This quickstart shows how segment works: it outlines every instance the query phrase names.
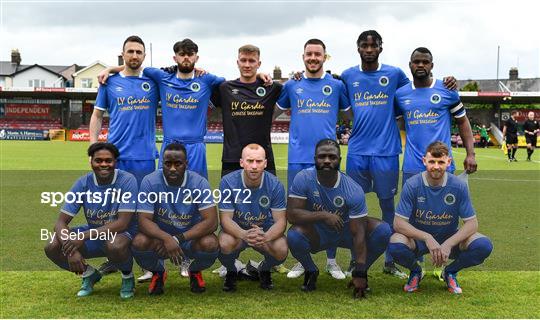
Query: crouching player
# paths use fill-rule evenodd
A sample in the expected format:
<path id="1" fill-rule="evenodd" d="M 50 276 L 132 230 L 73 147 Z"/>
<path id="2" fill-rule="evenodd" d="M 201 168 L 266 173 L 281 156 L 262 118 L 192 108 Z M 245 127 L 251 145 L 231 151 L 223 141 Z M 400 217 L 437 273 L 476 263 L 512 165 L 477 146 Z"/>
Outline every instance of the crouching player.
<path id="1" fill-rule="evenodd" d="M 263 255 L 264 259 L 258 267 L 261 288 L 267 290 L 273 289 L 273 285 L 270 272 L 272 268 L 284 262 L 287 256 L 288 248 L 284 233 L 286 226 L 286 201 L 284 187 L 278 178 L 265 170 L 267 162 L 264 148 L 257 144 L 250 144 L 243 148 L 240 163 L 241 169 L 231 172 L 223 177 L 220 184 L 221 199 L 219 203 L 222 231 L 219 236 L 219 242 L 221 250 L 219 259 L 227 271 L 224 283 L 223 290 L 229 292 L 236 290 L 237 271 L 235 265 L 235 261 L 241 252 L 249 246 Z"/>
<path id="2" fill-rule="evenodd" d="M 121 298 L 131 298 L 134 294 L 134 277 L 132 271 L 133 260 L 131 255 L 130 246 L 136 225 L 136 220 L 133 216 L 136 210 L 136 204 L 132 201 L 138 191 L 136 178 L 131 174 L 115 168 L 119 153 L 118 149 L 113 144 L 99 142 L 91 145 L 88 150 L 88 154 L 93 172 L 80 177 L 69 191 L 78 197 L 77 201 L 66 202 L 63 206 L 54 228 L 54 240 L 45 247 L 45 252 L 48 258 L 63 269 L 82 275 L 82 285 L 77 295 L 81 297 L 90 295 L 93 291 L 94 284 L 98 282 L 102 277 L 101 273 L 85 261 L 86 259 L 98 257 L 107 257 L 122 273 L 122 283 L 120 293 Z M 87 225 L 70 228 L 68 225 L 82 206 Z"/>
<path id="3" fill-rule="evenodd" d="M 367 217 L 367 209 L 363 190 L 353 179 L 339 171 L 341 158 L 339 145 L 336 141 L 329 139 L 323 139 L 317 143 L 315 150 L 315 168 L 304 169 L 297 174 L 295 178 L 289 193 L 287 211 L 287 218 L 292 225 L 287 234 L 287 238 L 291 253 L 302 265 L 305 270 L 302 291 L 312 291 L 316 289 L 316 283 L 319 272 L 310 254 L 334 247 L 348 248 L 353 251 L 355 259 L 350 286 L 354 286 L 353 297 L 364 298 L 367 288 L 367 272 L 372 263 L 385 251 L 392 232 L 388 224 L 378 219 Z"/>
<path id="4" fill-rule="evenodd" d="M 147 270 L 154 272 L 149 288 L 149 294 L 154 295 L 163 294 L 166 275 L 164 264 L 164 259 L 168 258 L 176 265 L 180 265 L 182 258 L 193 259 L 189 267 L 190 287 L 192 292 L 201 293 L 206 290 L 201 271 L 211 266 L 217 257 L 219 251 L 217 238 L 213 233 L 217 227 L 217 215 L 216 206 L 211 195 L 208 181 L 196 173 L 186 169 L 188 165 L 185 147 L 179 143 L 171 143 L 165 149 L 163 155 L 163 168 L 145 177 L 141 183 L 140 194 L 137 210 L 139 217 L 139 232 L 132 242 L 133 254 L 138 264 Z"/>
<path id="5" fill-rule="evenodd" d="M 459 295 L 462 291 L 457 281 L 457 273 L 465 268 L 481 264 L 490 254 L 493 247 L 489 238 L 477 232 L 478 228 L 478 222 L 469 195 L 466 183 L 457 177 L 446 172 L 447 167 L 451 164 L 452 159 L 449 155 L 449 148 L 443 143 L 439 141 L 430 144 L 423 159 L 426 171 L 409 178 L 405 183 L 395 215 L 394 222 L 395 231 L 390 240 L 389 251 L 397 263 L 407 268 L 411 271 L 408 282 L 404 287 L 404 291 L 411 292 L 418 290 L 422 275 L 422 269 L 416 260 L 425 254 L 430 253 L 433 264 L 438 267 L 444 266 L 443 277 L 450 292 Z M 458 229 L 459 218 L 463 219 L 463 226 Z M 447 266 L 448 259 L 455 259 Z"/>

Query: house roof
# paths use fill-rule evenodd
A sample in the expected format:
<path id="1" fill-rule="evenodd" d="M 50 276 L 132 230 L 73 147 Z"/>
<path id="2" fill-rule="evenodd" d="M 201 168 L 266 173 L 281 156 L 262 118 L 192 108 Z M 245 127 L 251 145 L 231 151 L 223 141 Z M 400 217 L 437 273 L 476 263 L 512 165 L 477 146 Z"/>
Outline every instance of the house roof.
<path id="1" fill-rule="evenodd" d="M 72 74 L 72 77 L 76 77 L 77 76 L 81 73 L 84 72 L 89 69 L 96 65 L 101 65 L 106 68 L 108 67 L 108 65 L 101 61 L 98 60 L 94 62 Z"/>
<path id="2" fill-rule="evenodd" d="M 10 76 L 14 76 L 18 74 L 22 73 L 30 69 L 34 68 L 38 68 L 43 69 L 43 70 L 65 79 L 65 78 L 63 75 L 58 72 L 56 72 L 44 66 L 36 64 L 32 65 L 30 65 L 25 68 L 21 69 L 22 68 L 17 68 L 20 70 L 18 70 L 10 75 Z M 65 70 L 65 67 L 64 68 Z"/>

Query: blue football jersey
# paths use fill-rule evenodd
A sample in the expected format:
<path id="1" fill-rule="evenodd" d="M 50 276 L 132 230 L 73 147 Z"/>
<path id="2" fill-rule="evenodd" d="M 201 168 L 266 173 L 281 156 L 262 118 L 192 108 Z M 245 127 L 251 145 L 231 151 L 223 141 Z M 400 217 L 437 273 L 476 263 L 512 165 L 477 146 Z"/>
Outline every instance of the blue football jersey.
<path id="1" fill-rule="evenodd" d="M 206 133 L 207 113 L 212 90 L 226 79 L 210 74 L 206 74 L 200 77 L 196 77 L 189 79 L 181 79 L 176 76 L 176 73 L 168 73 L 156 68 L 144 68 L 144 75 L 149 77 L 155 81 L 159 85 L 162 108 L 163 129 L 164 139 L 177 140 L 186 143 L 200 143 L 204 141 L 204 137 Z"/>
<path id="2" fill-rule="evenodd" d="M 467 220 L 475 217 L 475 211 L 472 205 L 467 186 L 465 182 L 452 174 L 446 173 L 444 182 L 442 186 L 435 187 L 429 186 L 426 176 L 427 172 L 425 171 L 408 179 L 404 185 L 396 211 L 395 215 L 407 219 L 416 228 L 433 235 L 436 240 L 443 241 L 450 235 L 457 231 L 459 224 L 459 217 L 463 220 Z"/>
<path id="3" fill-rule="evenodd" d="M 207 180 L 193 171 L 186 170 L 183 182 L 181 186 L 169 186 L 164 176 L 162 170 L 158 170 L 146 176 L 141 183 L 140 192 L 142 196 L 137 206 L 137 212 L 142 213 L 149 213 L 153 214 L 153 221 L 164 231 L 172 235 L 185 232 L 192 228 L 196 224 L 202 220 L 201 216 L 199 211 L 215 206 L 214 200 L 210 186 Z"/>
<path id="4" fill-rule="evenodd" d="M 244 178 L 243 169 L 240 169 L 226 175 L 222 179 L 220 185 L 220 193 L 221 197 L 219 203 L 220 211 L 229 212 L 233 212 L 233 220 L 243 229 L 250 229 L 254 224 L 267 231 L 274 223 L 272 215 L 272 211 L 286 211 L 286 199 L 284 187 L 277 177 L 266 171 L 264 171 L 261 184 L 258 188 L 249 188 L 245 185 Z"/>
<path id="5" fill-rule="evenodd" d="M 125 76 L 119 73 L 108 78 L 107 84 L 101 85 L 99 88 L 94 108 L 109 112 L 109 128 L 107 140 L 118 148 L 120 152 L 119 160 L 155 160 L 157 153 L 155 142 L 155 134 L 156 112 L 159 99 L 159 93 L 158 86 L 150 79 L 144 76 Z"/>
<path id="6" fill-rule="evenodd" d="M 466 112 L 464 107 L 460 100 L 458 92 L 446 88 L 441 80 L 434 80 L 430 87 L 422 88 L 416 88 L 412 82 L 409 84 L 398 89 L 395 96 L 396 104 L 404 118 L 406 133 L 406 143 L 404 155 L 403 168 L 403 172 L 422 172 L 425 168 L 422 161 L 422 158 L 429 144 L 436 141 L 443 141 L 447 146 L 451 146 L 451 115 L 457 118 L 465 116 Z M 447 168 L 450 173 L 455 170 L 454 163 Z"/>
<path id="7" fill-rule="evenodd" d="M 367 216 L 368 212 L 365 200 L 365 195 L 361 187 L 351 178 L 342 172 L 338 172 L 338 178 L 336 183 L 333 187 L 328 188 L 320 184 L 317 179 L 317 172 L 315 168 L 309 168 L 303 170 L 297 174 L 289 191 L 289 197 L 304 199 L 306 200 L 306 210 L 313 211 L 326 211 L 340 216 L 346 224 L 351 219 Z M 330 233 L 337 233 L 324 223 L 318 223 L 322 229 Z"/>
<path id="8" fill-rule="evenodd" d="M 64 203 L 61 212 L 71 216 L 76 216 L 82 206 L 87 223 L 90 228 L 98 228 L 106 224 L 118 220 L 118 213 L 135 213 L 136 209 L 136 199 L 138 191 L 137 182 L 135 178 L 132 174 L 115 168 L 114 177 L 111 184 L 103 185 L 98 184 L 94 172 L 88 173 L 77 180 L 70 190 L 77 198 L 65 197 L 71 201 Z M 127 231 L 134 231 L 137 224 L 136 217 L 133 217 Z M 127 201 L 118 201 L 118 199 L 123 199 L 125 196 Z M 119 193 L 120 197 L 116 197 Z"/>
<path id="9" fill-rule="evenodd" d="M 401 143 L 399 131 L 395 120 L 396 116 L 394 108 L 394 96 L 397 89 L 410 82 L 402 70 L 396 67 L 380 64 L 376 71 L 362 71 L 361 66 L 354 66 L 344 71 L 341 76 L 346 85 L 350 103 L 354 115 L 353 126 L 347 152 L 352 155 L 379 156 L 394 156 L 401 153 Z"/>
<path id="10" fill-rule="evenodd" d="M 288 163 L 314 163 L 313 154 L 314 156 L 316 143 L 323 139 L 336 139 L 336 125 L 338 117 L 338 110 L 345 110 L 349 109 L 348 97 L 343 82 L 335 79 L 329 73 L 325 73 L 321 78 L 311 78 L 303 77 L 300 81 L 291 80 L 287 81 L 284 86 L 277 103 L 279 108 L 284 110 L 291 109 L 291 116 L 289 132 Z"/>

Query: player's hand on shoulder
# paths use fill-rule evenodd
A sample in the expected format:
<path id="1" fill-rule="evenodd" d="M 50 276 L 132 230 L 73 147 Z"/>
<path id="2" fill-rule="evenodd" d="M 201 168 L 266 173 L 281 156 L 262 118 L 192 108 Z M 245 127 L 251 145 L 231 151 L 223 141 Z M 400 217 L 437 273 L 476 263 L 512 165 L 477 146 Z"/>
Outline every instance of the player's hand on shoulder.
<path id="1" fill-rule="evenodd" d="M 99 84 L 106 84 L 106 82 L 108 78 L 111 71 L 111 69 L 109 68 L 107 68 L 99 72 L 98 76 L 97 76 Z"/>
<path id="2" fill-rule="evenodd" d="M 85 271 L 86 267 L 86 263 L 84 257 L 77 251 L 75 251 L 75 252 L 68 256 L 67 259 L 70 271 L 71 271 L 79 275 L 83 273 Z"/>
<path id="3" fill-rule="evenodd" d="M 303 76 L 304 72 L 305 71 L 297 71 L 295 72 L 294 72 L 291 78 L 292 80 L 297 81 L 301 80 Z"/>
<path id="4" fill-rule="evenodd" d="M 443 83 L 444 85 L 447 89 L 456 91 L 458 89 L 458 85 L 457 80 L 454 76 L 448 76 L 443 78 Z"/>
<path id="5" fill-rule="evenodd" d="M 209 73 L 207 72 L 209 71 L 204 70 L 206 69 L 195 67 L 194 69 L 195 73 L 195 77 L 201 77 Z"/>
<path id="6" fill-rule="evenodd" d="M 358 277 L 353 277 L 351 281 L 349 282 L 348 287 L 349 288 L 353 288 L 353 298 L 360 299 L 368 297 L 366 296 L 368 285 L 367 276 L 366 278 Z"/>
<path id="7" fill-rule="evenodd" d="M 268 86 L 266 87 L 273 85 L 273 80 L 271 75 L 267 73 L 258 73 L 257 76 L 264 82 L 264 86 Z"/>
<path id="8" fill-rule="evenodd" d="M 159 68 L 163 71 L 170 74 L 175 74 L 177 72 L 178 68 L 177 64 L 172 66 L 165 67 Z M 199 68 L 195 68 L 196 71 Z M 197 73 L 195 73 L 196 75 L 197 77 Z"/>

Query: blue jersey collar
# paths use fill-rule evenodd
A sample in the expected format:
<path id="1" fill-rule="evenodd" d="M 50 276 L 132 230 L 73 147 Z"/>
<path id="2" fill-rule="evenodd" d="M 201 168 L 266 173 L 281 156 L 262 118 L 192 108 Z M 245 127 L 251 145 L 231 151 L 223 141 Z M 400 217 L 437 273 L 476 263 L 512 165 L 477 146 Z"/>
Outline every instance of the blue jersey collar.
<path id="1" fill-rule="evenodd" d="M 114 185 L 116 181 L 118 173 L 118 169 L 115 169 L 114 171 L 114 175 L 111 183 L 107 185 Z M 98 182 L 95 173 L 92 173 L 93 181 L 96 186 L 101 186 Z"/>

